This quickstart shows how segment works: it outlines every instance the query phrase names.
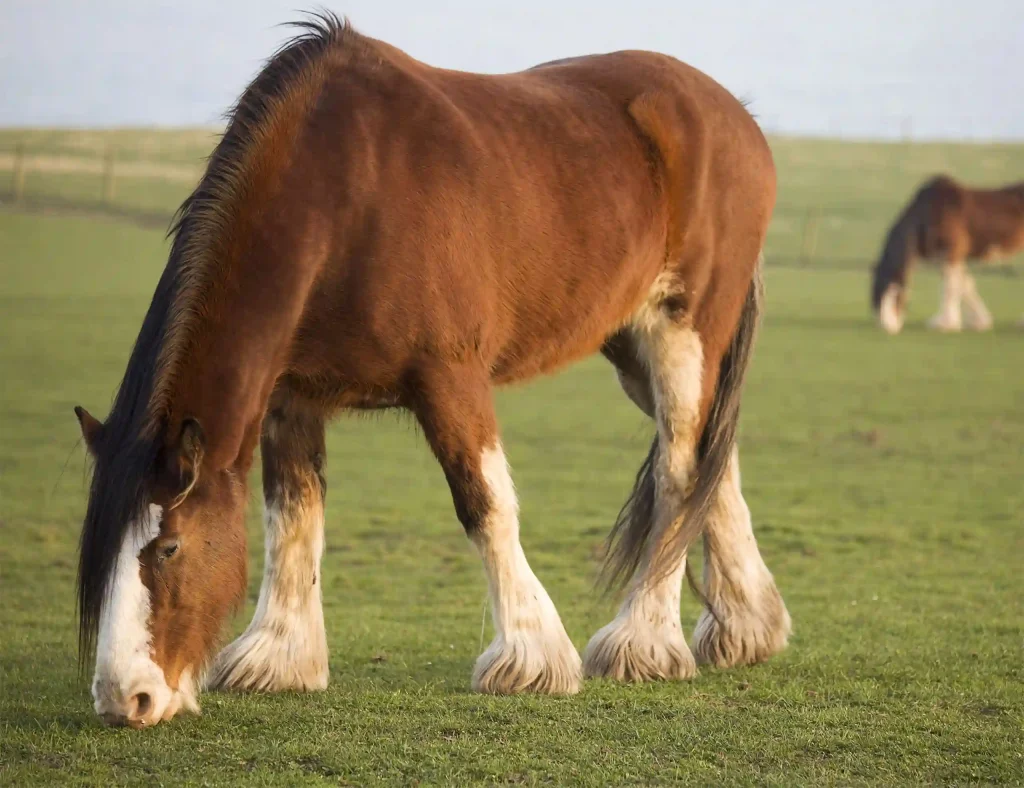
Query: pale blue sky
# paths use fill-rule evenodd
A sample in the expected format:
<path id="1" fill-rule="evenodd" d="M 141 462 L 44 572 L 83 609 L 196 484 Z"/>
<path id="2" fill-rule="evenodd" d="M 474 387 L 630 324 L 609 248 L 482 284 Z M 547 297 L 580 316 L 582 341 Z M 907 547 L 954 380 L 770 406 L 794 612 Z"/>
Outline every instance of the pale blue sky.
<path id="1" fill-rule="evenodd" d="M 1024 138 L 1024 0 L 774 0 L 671 1 L 527 0 L 512 3 L 477 0 L 329 0 L 320 4 L 349 16 L 359 30 L 402 47 L 417 58 L 446 67 L 489 72 L 511 71 L 557 57 L 625 48 L 665 51 L 697 66 L 746 99 L 767 129 L 799 133 L 892 137 L 908 127 L 914 137 Z M 317 5 L 297 0 L 0 0 L 0 125 L 198 125 L 215 123 L 266 57 L 288 33 L 274 25 L 297 17 L 295 10 Z"/>

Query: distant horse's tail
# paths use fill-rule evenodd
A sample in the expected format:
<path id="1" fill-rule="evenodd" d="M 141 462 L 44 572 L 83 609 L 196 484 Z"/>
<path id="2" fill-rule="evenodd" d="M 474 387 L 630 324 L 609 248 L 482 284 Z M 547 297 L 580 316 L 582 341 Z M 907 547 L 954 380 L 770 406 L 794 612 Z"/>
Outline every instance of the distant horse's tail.
<path id="1" fill-rule="evenodd" d="M 721 363 L 718 382 L 706 422 L 697 446 L 694 477 L 681 521 L 668 543 L 659 545 L 649 577 L 652 582 L 668 574 L 676 567 L 685 551 L 702 533 L 717 491 L 724 477 L 736 439 L 743 382 L 750 360 L 763 306 L 762 258 L 759 258 L 734 337 Z M 621 585 L 631 577 L 658 535 L 654 533 L 655 481 L 654 477 L 660 441 L 655 437 L 646 459 L 638 472 L 631 495 L 621 510 L 609 538 L 609 549 L 601 576 L 608 586 Z M 691 587 L 698 595 L 702 595 L 687 571 Z"/>
<path id="2" fill-rule="evenodd" d="M 902 327 L 908 282 L 914 262 L 920 257 L 927 256 L 927 218 L 932 199 L 932 193 L 938 183 L 946 180 L 940 176 L 931 180 L 924 185 L 900 214 L 888 232 L 881 254 L 873 270 L 871 289 L 871 304 L 884 329 L 890 333 L 898 333 Z"/>

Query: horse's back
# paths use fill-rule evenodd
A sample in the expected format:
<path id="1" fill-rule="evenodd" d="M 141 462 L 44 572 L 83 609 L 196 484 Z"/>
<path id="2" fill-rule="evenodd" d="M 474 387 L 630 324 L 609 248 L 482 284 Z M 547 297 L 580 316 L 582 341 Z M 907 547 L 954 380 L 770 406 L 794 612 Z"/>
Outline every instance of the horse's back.
<path id="1" fill-rule="evenodd" d="M 337 368 L 375 370 L 373 384 L 386 388 L 420 355 L 443 360 L 475 356 L 492 369 L 496 381 L 527 377 L 594 351 L 637 307 L 664 266 L 673 217 L 661 171 L 664 153 L 628 112 L 641 95 L 658 95 L 675 110 L 668 122 L 689 168 L 714 175 L 694 182 L 687 199 L 697 207 L 729 199 L 732 213 L 757 200 L 751 192 L 772 160 L 759 130 L 742 105 L 707 76 L 667 56 L 631 51 L 557 61 L 512 74 L 483 75 L 432 68 L 384 44 L 338 66 L 326 81 L 304 152 L 325 164 L 313 173 L 312 193 L 329 194 L 330 214 L 341 227 L 314 296 L 304 336 L 330 336 Z"/>
<path id="2" fill-rule="evenodd" d="M 920 188 L 911 206 L 918 211 L 921 237 L 920 252 L 924 258 L 964 260 L 968 259 L 987 260 L 996 259 L 1024 248 L 1024 188 L 1019 184 L 998 188 L 976 188 L 960 183 L 948 175 L 942 174 L 929 179 Z"/>
<path id="3" fill-rule="evenodd" d="M 969 206 L 969 219 L 972 235 L 972 247 L 970 256 L 985 260 L 997 260 L 1024 249 L 1024 189 L 1020 184 L 1000 189 L 979 191 L 972 194 Z"/>

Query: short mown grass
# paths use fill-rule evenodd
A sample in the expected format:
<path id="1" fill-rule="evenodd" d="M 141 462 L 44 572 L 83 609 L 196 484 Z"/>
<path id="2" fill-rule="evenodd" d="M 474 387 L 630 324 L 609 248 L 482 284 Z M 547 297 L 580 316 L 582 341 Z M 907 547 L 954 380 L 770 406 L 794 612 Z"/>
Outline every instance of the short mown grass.
<path id="1" fill-rule="evenodd" d="M 411 421 L 392 417 L 341 417 L 330 429 L 324 598 L 331 657 L 331 686 L 323 694 L 264 696 L 206 694 L 202 714 L 145 731 L 103 729 L 91 711 L 87 679 L 76 670 L 74 596 L 75 546 L 85 500 L 85 461 L 71 407 L 80 403 L 104 415 L 167 252 L 162 233 L 89 217 L 45 217 L 0 213 L 0 784 L 180 784 L 573 783 L 820 784 L 1021 783 L 1024 769 L 1024 334 L 1011 326 L 1024 310 L 1024 279 L 1007 274 L 978 280 L 998 324 L 990 335 L 935 336 L 920 327 L 937 297 L 934 275 L 917 278 L 907 331 L 894 339 L 876 329 L 867 308 L 867 258 L 862 271 L 797 271 L 769 266 L 767 316 L 747 389 L 741 435 L 744 486 L 762 549 L 794 617 L 790 649 L 761 667 L 704 672 L 690 683 L 625 686 L 594 680 L 574 699 L 481 697 L 468 691 L 473 660 L 492 635 L 480 565 L 455 520 L 444 479 Z M 524 546 L 579 648 L 613 614 L 616 600 L 594 593 L 601 544 L 646 449 L 651 427 L 619 391 L 608 365 L 594 358 L 567 372 L 501 393 L 498 401 L 505 442 L 521 497 Z M 836 194 L 855 200 L 877 188 L 843 165 L 844 145 L 812 143 L 802 164 L 795 146 L 779 167 L 806 180 L 805 199 L 834 173 Z M 262 565 L 258 479 L 252 479 L 250 603 L 231 629 L 240 631 L 251 614 Z M 989 150 L 954 154 L 979 170 L 989 155 L 1024 162 L 1020 148 Z M 687 600 L 683 621 L 691 628 L 699 607 Z M 874 249 L 884 222 L 858 243 Z"/>

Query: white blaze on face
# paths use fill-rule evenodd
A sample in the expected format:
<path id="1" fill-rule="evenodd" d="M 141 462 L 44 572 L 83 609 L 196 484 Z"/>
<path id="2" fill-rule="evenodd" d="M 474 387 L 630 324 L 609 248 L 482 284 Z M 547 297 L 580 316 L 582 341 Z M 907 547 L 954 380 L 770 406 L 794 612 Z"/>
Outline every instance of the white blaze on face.
<path id="1" fill-rule="evenodd" d="M 96 666 L 92 689 L 95 710 L 100 715 L 113 720 L 135 719 L 150 724 L 157 722 L 173 707 L 175 711 L 183 705 L 190 707 L 195 705 L 193 692 L 188 699 L 168 686 L 162 669 L 152 661 L 149 622 L 151 611 L 150 593 L 142 581 L 139 554 L 158 535 L 163 512 L 161 506 L 151 505 L 141 521 L 129 524 L 116 562 L 106 598 L 100 614 L 97 643 Z"/>
<path id="2" fill-rule="evenodd" d="M 903 316 L 899 307 L 900 285 L 893 283 L 888 286 L 882 297 L 879 308 L 879 319 L 882 327 L 888 334 L 896 334 L 901 331 L 903 324 Z"/>

